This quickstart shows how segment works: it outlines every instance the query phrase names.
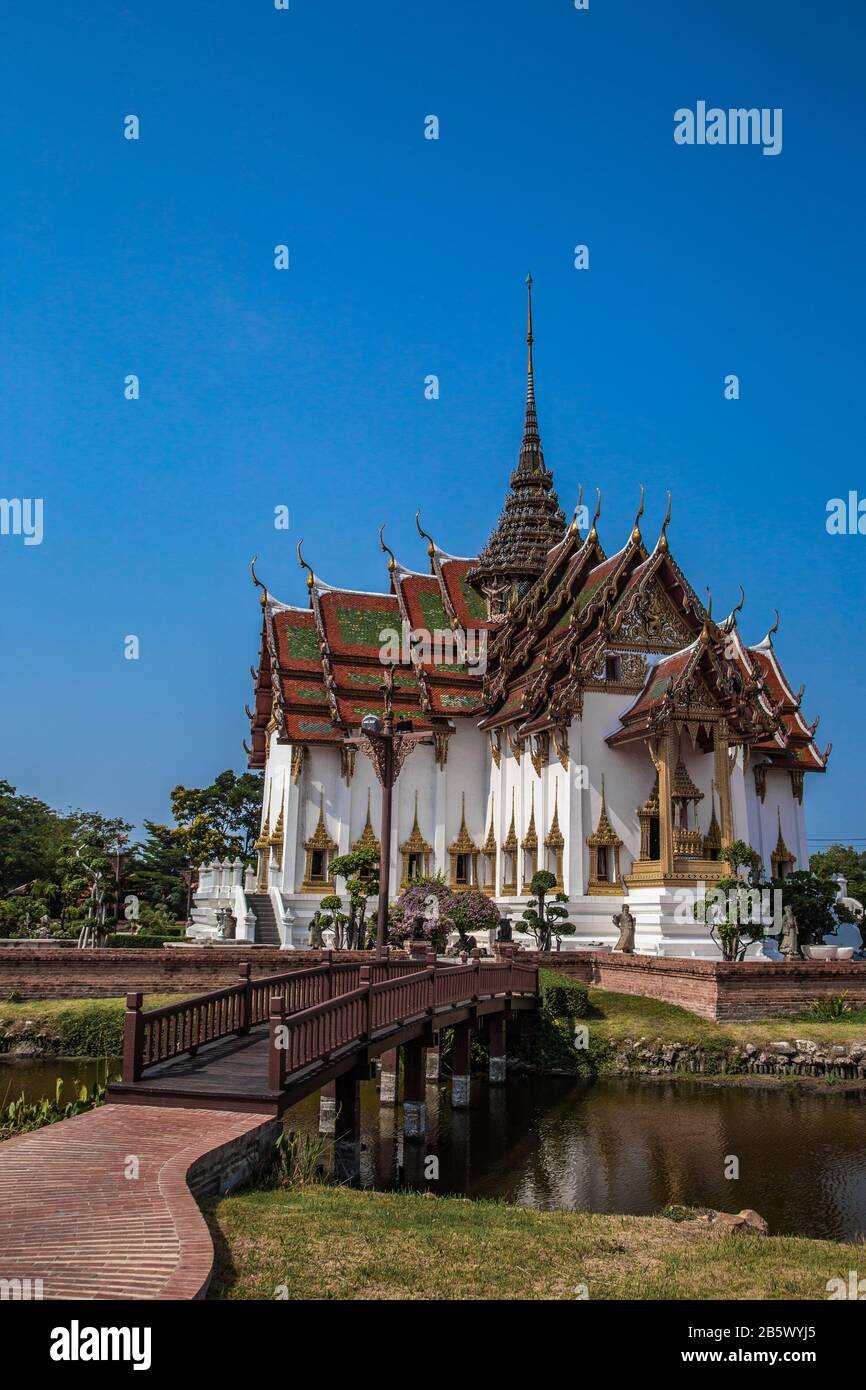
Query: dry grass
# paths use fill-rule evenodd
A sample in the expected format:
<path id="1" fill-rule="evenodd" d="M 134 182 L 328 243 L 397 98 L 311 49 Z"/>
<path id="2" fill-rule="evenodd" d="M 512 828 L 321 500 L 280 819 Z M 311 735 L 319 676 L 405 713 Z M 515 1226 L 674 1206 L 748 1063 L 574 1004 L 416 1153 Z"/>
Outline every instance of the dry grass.
<path id="1" fill-rule="evenodd" d="M 585 1022 L 600 1039 L 614 1043 L 626 1038 L 637 1039 L 641 1037 L 721 1048 L 749 1042 L 759 1045 L 770 1042 L 802 1039 L 831 1044 L 866 1041 L 866 1010 L 855 1012 L 854 1021 L 841 1023 L 805 1021 L 788 1018 L 777 1018 L 719 1023 L 701 1018 L 677 1006 L 637 996 L 590 989 L 589 996 L 592 1012 Z"/>
<path id="2" fill-rule="evenodd" d="M 855 1268 L 863 1247 L 789 1237 L 713 1237 L 691 1221 L 676 1223 L 663 1218 L 538 1211 L 498 1203 L 400 1193 L 382 1193 L 309 1186 L 298 1191 L 249 1193 L 226 1197 L 205 1206 L 217 1247 L 217 1266 L 211 1298 L 273 1299 L 282 1285 L 291 1299 L 556 1299 L 575 1299 L 584 1284 L 590 1299 L 823 1299 L 827 1281 Z"/>

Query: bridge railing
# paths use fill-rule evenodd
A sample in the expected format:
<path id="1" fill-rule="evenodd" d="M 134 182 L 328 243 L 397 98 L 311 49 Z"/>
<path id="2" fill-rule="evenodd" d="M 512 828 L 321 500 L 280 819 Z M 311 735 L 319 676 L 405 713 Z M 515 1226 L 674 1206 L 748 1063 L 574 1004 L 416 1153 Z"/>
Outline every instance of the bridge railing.
<path id="1" fill-rule="evenodd" d="M 152 1010 L 142 1011 L 142 994 L 127 994 L 122 1072 L 124 1081 L 138 1081 L 147 1069 L 185 1054 L 194 1055 L 201 1046 L 233 1035 L 244 1036 L 251 1027 L 268 1022 L 272 997 L 282 997 L 287 1015 L 303 1011 L 360 987 L 362 969 L 370 969 L 374 982 L 417 972 L 417 963 L 407 959 L 380 959 L 365 967 L 359 962 L 333 960 L 330 952 L 321 964 L 253 978 L 250 963 L 240 963 L 237 984 Z"/>
<path id="2" fill-rule="evenodd" d="M 275 994 L 271 1002 L 268 1070 L 270 1090 L 283 1090 L 288 1077 L 318 1062 L 326 1061 L 354 1042 L 369 1040 L 385 1031 L 427 1016 L 433 1021 L 438 1011 L 485 997 L 537 993 L 538 968 L 533 965 L 516 965 L 513 960 L 485 964 L 478 960 L 469 964 L 440 966 L 437 961 L 419 969 L 417 961 L 411 974 L 404 970 L 390 979 L 375 979 L 373 966 L 360 966 L 360 987 L 289 1015 L 283 997 Z"/>

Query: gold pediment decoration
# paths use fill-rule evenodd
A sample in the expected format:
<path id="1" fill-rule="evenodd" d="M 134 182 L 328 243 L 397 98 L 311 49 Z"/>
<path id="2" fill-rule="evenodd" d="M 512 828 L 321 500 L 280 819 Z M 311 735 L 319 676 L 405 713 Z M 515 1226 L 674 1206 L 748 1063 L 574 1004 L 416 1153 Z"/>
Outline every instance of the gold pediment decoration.
<path id="1" fill-rule="evenodd" d="M 643 592 L 639 591 L 635 599 L 630 602 L 622 619 L 617 636 L 617 642 L 653 652 L 668 650 L 678 651 L 694 640 L 694 634 L 656 580 L 653 580 Z"/>

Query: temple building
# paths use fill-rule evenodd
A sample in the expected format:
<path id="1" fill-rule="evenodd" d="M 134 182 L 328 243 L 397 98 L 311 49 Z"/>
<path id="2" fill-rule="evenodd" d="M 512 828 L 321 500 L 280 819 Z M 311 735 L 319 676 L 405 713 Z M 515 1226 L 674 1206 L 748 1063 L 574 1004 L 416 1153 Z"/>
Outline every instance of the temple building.
<path id="1" fill-rule="evenodd" d="M 724 845 L 743 839 L 761 855 L 768 877 L 808 867 L 803 774 L 824 771 L 830 750 L 820 753 L 796 692 L 782 671 L 770 633 L 751 646 L 739 631 L 743 602 L 719 622 L 703 604 L 673 558 L 669 539 L 670 503 L 658 537 L 643 539 L 643 495 L 625 544 L 608 554 L 599 538 L 600 496 L 591 519 L 579 498 L 573 521 L 566 521 L 542 452 L 534 390 L 531 285 L 529 280 L 528 372 L 523 440 L 499 521 L 475 557 L 457 557 L 442 549 L 415 518 L 427 555 L 426 569 L 409 569 L 380 541 L 385 559 L 382 593 L 354 591 L 329 584 L 298 554 L 306 575 L 307 603 L 298 607 L 279 601 L 260 582 L 261 638 L 254 683 L 249 764 L 266 778 L 257 871 L 234 883 L 240 934 L 306 946 L 309 921 L 322 896 L 336 890 L 330 862 L 359 844 L 378 849 L 380 790 L 372 764 L 351 738 L 367 713 L 382 713 L 383 661 L 399 633 L 394 715 L 433 735 L 406 760 L 394 790 L 390 867 L 393 897 L 418 874 L 440 871 L 456 889 L 477 886 L 518 923 L 535 869 L 548 868 L 565 894 L 576 933 L 562 947 L 616 940 L 611 914 L 627 901 L 637 921 L 636 950 L 671 955 L 718 955 L 706 929 L 681 910 L 682 891 L 725 874 Z M 206 876 L 196 905 L 203 925 L 219 885 Z"/>

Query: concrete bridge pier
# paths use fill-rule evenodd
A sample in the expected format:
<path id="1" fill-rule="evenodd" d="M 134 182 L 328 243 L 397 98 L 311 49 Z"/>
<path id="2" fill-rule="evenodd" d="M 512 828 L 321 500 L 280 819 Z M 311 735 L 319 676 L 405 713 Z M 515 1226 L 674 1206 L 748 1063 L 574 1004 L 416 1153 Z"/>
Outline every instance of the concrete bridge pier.
<path id="1" fill-rule="evenodd" d="M 324 1135 L 333 1135 L 335 1131 L 336 1099 L 336 1083 L 332 1082 L 322 1086 L 320 1093 L 319 1118 L 319 1134 Z"/>
<path id="2" fill-rule="evenodd" d="M 396 1106 L 398 1099 L 399 1075 L 398 1049 L 392 1049 L 382 1054 L 381 1061 L 379 1096 L 381 1106 Z"/>
<path id="3" fill-rule="evenodd" d="M 489 1081 L 491 1085 L 498 1086 L 506 1083 L 506 1021 L 504 1015 L 498 1015 L 489 1017 L 488 1026 L 489 1070 Z"/>
<path id="4" fill-rule="evenodd" d="M 468 1108 L 470 1104 L 470 1085 L 471 1081 L 470 1068 L 470 1025 L 468 1021 L 455 1025 L 453 1032 L 452 1071 L 452 1107 L 457 1108 Z"/>
<path id="5" fill-rule="evenodd" d="M 405 1044 L 403 1051 L 404 1074 L 403 1125 L 404 1142 L 423 1140 L 426 1130 L 425 1075 L 425 1048 L 422 1040 L 415 1040 Z"/>
<path id="6" fill-rule="evenodd" d="M 360 1176 L 360 1108 L 359 1081 L 361 1077 L 359 1069 L 353 1069 L 338 1077 L 334 1083 L 336 1109 L 334 1127 L 335 1176 L 340 1181 L 353 1181 Z"/>
<path id="7" fill-rule="evenodd" d="M 441 1061 L 440 1057 L 439 1034 L 434 1035 L 435 1040 L 433 1045 L 427 1048 L 426 1053 L 426 1080 L 428 1084 L 434 1084 L 438 1082 L 440 1078 Z"/>

